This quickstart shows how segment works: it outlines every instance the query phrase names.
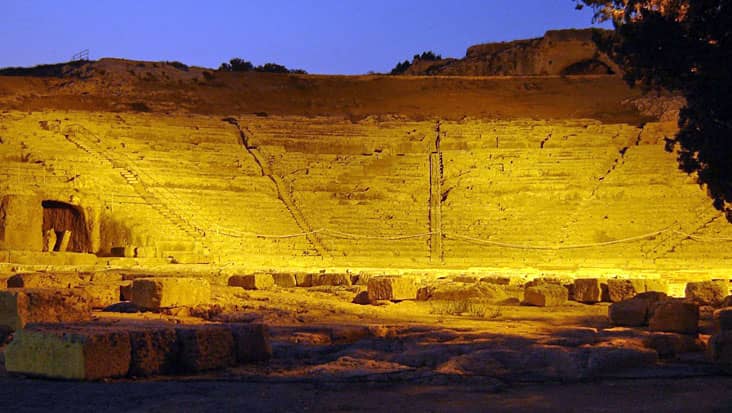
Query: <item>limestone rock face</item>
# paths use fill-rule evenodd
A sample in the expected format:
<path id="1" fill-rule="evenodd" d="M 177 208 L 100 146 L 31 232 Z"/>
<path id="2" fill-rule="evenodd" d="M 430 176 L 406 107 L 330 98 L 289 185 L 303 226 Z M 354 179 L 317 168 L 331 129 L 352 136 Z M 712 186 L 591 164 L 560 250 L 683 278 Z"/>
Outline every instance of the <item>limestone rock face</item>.
<path id="1" fill-rule="evenodd" d="M 83 293 L 89 297 L 92 308 L 104 308 L 119 302 L 121 297 L 121 289 L 119 283 L 89 283 L 72 289 L 75 291 Z"/>
<path id="2" fill-rule="evenodd" d="M 380 276 L 370 278 L 368 282 L 368 296 L 370 301 L 385 300 L 389 300 L 394 301 L 416 299 L 418 289 L 414 279 L 409 277 L 391 276 Z"/>
<path id="3" fill-rule="evenodd" d="M 653 313 L 649 321 L 649 329 L 652 331 L 673 332 L 683 334 L 696 334 L 698 331 L 699 313 L 699 309 L 697 305 L 692 303 L 683 302 L 676 300 L 669 300 L 654 304 Z"/>
<path id="4" fill-rule="evenodd" d="M 74 329 L 67 326 L 34 326 L 16 332 L 13 340 L 9 345 L 5 353 L 7 372 L 18 373 L 54 378 L 93 380 L 110 377 L 120 377 L 127 374 L 131 358 L 131 348 L 128 334 L 123 331 L 103 328 L 95 329 Z"/>
<path id="5" fill-rule="evenodd" d="M 526 288 L 524 294 L 524 302 L 530 305 L 543 307 L 563 305 L 568 301 L 568 290 L 561 285 L 549 284 L 545 284 Z"/>
<path id="6" fill-rule="evenodd" d="M 250 324 L 229 324 L 234 340 L 234 351 L 237 362 L 241 363 L 263 361 L 270 359 L 272 355 L 272 349 L 270 341 L 269 331 L 266 324 L 256 323 Z"/>
<path id="7" fill-rule="evenodd" d="M 250 274 L 230 277 L 228 284 L 230 286 L 234 286 L 241 287 L 248 290 L 258 290 L 269 289 L 275 286 L 275 280 L 272 274 Z"/>
<path id="8" fill-rule="evenodd" d="M 43 221 L 43 210 L 40 199 L 34 196 L 14 195 L 5 195 L 0 200 L 0 249 L 28 250 L 29 251 L 42 251 L 43 245 L 42 227 Z"/>
<path id="9" fill-rule="evenodd" d="M 700 305 L 705 305 L 718 306 L 729 294 L 730 283 L 727 281 L 705 281 L 701 282 L 690 282 L 686 284 L 685 295 L 688 300 Z"/>
<path id="10" fill-rule="evenodd" d="M 211 287 L 207 280 L 195 278 L 174 278 L 139 278 L 134 280 L 132 286 L 132 302 L 144 308 L 155 309 L 168 307 L 187 306 L 191 306 L 208 303 L 211 298 Z"/>
<path id="11" fill-rule="evenodd" d="M 22 329 L 27 323 L 61 323 L 83 321 L 90 320 L 92 307 L 90 298 L 82 292 L 65 289 L 9 289 L 0 291 L 0 325 L 5 325 L 14 330 Z"/>
<path id="12" fill-rule="evenodd" d="M 602 301 L 602 280 L 595 278 L 588 278 L 584 279 L 576 279 L 574 283 L 574 297 L 575 301 L 587 303 L 594 303 Z"/>
<path id="13" fill-rule="evenodd" d="M 180 348 L 179 352 L 180 364 L 183 370 L 189 372 L 196 372 L 227 367 L 235 365 L 234 342 L 232 330 L 224 326 L 206 325 L 204 326 L 193 326 L 177 328 L 176 332 Z"/>

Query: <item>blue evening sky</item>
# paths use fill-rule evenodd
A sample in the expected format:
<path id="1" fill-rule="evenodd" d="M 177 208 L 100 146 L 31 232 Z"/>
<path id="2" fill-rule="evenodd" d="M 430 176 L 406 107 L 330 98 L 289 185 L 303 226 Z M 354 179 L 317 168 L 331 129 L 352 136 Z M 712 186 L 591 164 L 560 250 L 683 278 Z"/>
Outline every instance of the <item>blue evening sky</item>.
<path id="1" fill-rule="evenodd" d="M 117 57 L 140 60 L 176 60 L 191 65 L 217 67 L 222 62 L 238 56 L 258 64 L 274 62 L 316 73 L 356 74 L 370 71 L 387 72 L 397 63 L 425 50 L 431 50 L 444 56 L 463 57 L 467 47 L 474 44 L 541 36 L 547 29 L 590 27 L 592 18 L 591 10 L 576 11 L 572 0 L 371 0 L 367 1 L 335 0 L 197 0 L 0 0 L 0 67 L 21 66 L 67 61 L 77 51 L 89 48 L 92 58 Z"/>

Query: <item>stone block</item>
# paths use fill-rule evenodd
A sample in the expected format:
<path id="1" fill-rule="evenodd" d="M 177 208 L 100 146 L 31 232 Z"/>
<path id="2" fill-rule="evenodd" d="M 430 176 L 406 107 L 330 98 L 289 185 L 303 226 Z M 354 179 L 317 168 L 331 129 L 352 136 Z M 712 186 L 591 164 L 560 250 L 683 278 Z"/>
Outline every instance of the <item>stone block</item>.
<path id="1" fill-rule="evenodd" d="M 129 335 L 131 346 L 131 359 L 129 373 L 132 376 L 148 376 L 160 374 L 169 374 L 177 372 L 178 350 L 177 334 L 173 327 L 141 327 L 129 329 Z"/>
<path id="2" fill-rule="evenodd" d="M 270 289 L 275 286 L 275 280 L 273 276 L 274 275 L 261 273 L 257 274 L 239 275 L 230 277 L 228 283 L 229 286 L 234 286 L 243 288 L 249 290 L 259 290 Z"/>
<path id="3" fill-rule="evenodd" d="M 614 303 L 608 308 L 608 316 L 611 323 L 616 326 L 642 326 L 647 324 L 649 316 L 649 308 L 651 304 L 649 301 L 645 300 L 631 298 L 626 300 Z"/>
<path id="4" fill-rule="evenodd" d="M 297 281 L 295 275 L 291 273 L 276 273 L 271 275 L 274 280 L 274 284 L 280 287 L 285 288 L 293 288 L 297 286 Z"/>
<path id="5" fill-rule="evenodd" d="M 632 298 L 640 293 L 646 292 L 646 284 L 644 279 L 609 279 L 607 281 L 609 298 L 611 302 L 618 302 Z"/>
<path id="6" fill-rule="evenodd" d="M 719 306 L 729 294 L 729 281 L 713 281 L 691 282 L 687 283 L 685 290 L 685 295 L 686 299 L 699 305 L 704 305 Z"/>
<path id="7" fill-rule="evenodd" d="M 90 283 L 73 288 L 74 291 L 81 292 L 89 297 L 92 308 L 104 308 L 116 303 L 120 302 L 120 285 L 116 283 Z"/>
<path id="8" fill-rule="evenodd" d="M 228 367 L 235 364 L 234 341 L 232 330 L 226 326 L 216 325 L 202 325 L 200 326 L 189 326 L 176 328 L 177 338 L 179 345 L 179 355 L 180 367 L 186 372 L 197 372 Z"/>
<path id="9" fill-rule="evenodd" d="M 309 273 L 296 273 L 295 275 L 297 287 L 311 287 L 313 284 L 313 274 Z"/>
<path id="10" fill-rule="evenodd" d="M 12 275 L 7 281 L 8 288 L 72 288 L 80 286 L 88 282 L 88 279 L 81 275 L 76 273 L 25 273 Z"/>
<path id="11" fill-rule="evenodd" d="M 568 290 L 560 284 L 544 284 L 531 287 L 527 287 L 524 292 L 524 303 L 530 305 L 543 307 L 564 305 L 568 299 Z"/>
<path id="12" fill-rule="evenodd" d="M 13 341 L 9 344 L 4 356 L 7 372 L 54 378 L 85 380 L 95 380 L 104 378 L 125 376 L 128 372 L 131 359 L 131 347 L 128 333 L 119 329 L 61 325 L 56 326 L 36 325 L 16 332 Z"/>
<path id="13" fill-rule="evenodd" d="M 208 303 L 211 298 L 211 286 L 207 280 L 196 278 L 174 278 L 176 277 L 164 278 L 139 278 L 134 280 L 132 286 L 132 301 L 141 307 L 151 309 L 184 306 L 191 306 Z"/>
<path id="14" fill-rule="evenodd" d="M 85 321 L 91 319 L 91 300 L 84 293 L 66 289 L 10 289 L 0 291 L 0 325 L 7 326 L 14 330 L 18 330 L 30 323 L 63 323 Z"/>
<path id="15" fill-rule="evenodd" d="M 487 302 L 499 302 L 505 300 L 509 297 L 506 291 L 506 287 L 494 284 L 486 283 L 476 283 L 470 284 L 449 282 L 447 283 L 440 283 L 419 288 L 417 291 L 417 300 L 425 300 L 458 301 L 471 300 Z"/>
<path id="16" fill-rule="evenodd" d="M 43 235 L 42 231 L 43 221 L 43 210 L 40 198 L 34 196 L 14 195 L 5 195 L 0 200 L 0 249 L 15 250 L 42 251 L 43 247 Z"/>
<path id="17" fill-rule="evenodd" d="M 620 347 L 599 345 L 585 349 L 588 353 L 587 364 L 585 375 L 589 377 L 596 377 L 606 375 L 614 375 L 623 370 L 654 366 L 658 360 L 658 355 L 656 351 L 638 346 L 637 347 L 631 346 Z"/>
<path id="18" fill-rule="evenodd" d="M 357 293 L 352 301 L 353 304 L 363 305 L 367 305 L 371 304 L 371 300 L 369 298 L 368 291 L 361 291 Z"/>
<path id="19" fill-rule="evenodd" d="M 708 352 L 709 358 L 713 361 L 724 365 L 728 368 L 732 369 L 732 331 L 723 331 L 716 334 L 711 337 L 708 344 Z"/>
<path id="20" fill-rule="evenodd" d="M 674 357 L 679 354 L 691 352 L 704 351 L 704 345 L 696 335 L 692 335 L 664 332 L 655 332 L 643 339 L 643 346 L 656 350 L 660 358 L 667 358 Z"/>
<path id="21" fill-rule="evenodd" d="M 272 350 L 268 328 L 265 324 L 259 323 L 253 323 L 249 324 L 229 324 L 234 340 L 234 352 L 236 360 L 240 363 L 264 361 L 270 359 L 272 355 Z"/>
<path id="22" fill-rule="evenodd" d="M 683 334 L 696 334 L 698 331 L 699 313 L 699 309 L 696 304 L 674 300 L 668 300 L 654 304 L 652 310 L 652 315 L 649 320 L 649 330 L 654 331 L 671 332 Z"/>
<path id="23" fill-rule="evenodd" d="M 714 311 L 712 319 L 713 318 L 715 326 L 718 331 L 728 331 L 732 330 L 732 307 L 726 307 Z"/>
<path id="24" fill-rule="evenodd" d="M 503 285 L 509 285 L 511 282 L 511 278 L 507 276 L 486 276 L 479 279 L 481 280 L 479 281 L 492 284 Z"/>
<path id="25" fill-rule="evenodd" d="M 594 303 L 602 301 L 603 291 L 602 285 L 604 280 L 596 278 L 586 278 L 582 279 L 578 279 L 574 280 L 574 300 L 579 302 L 588 303 Z"/>
<path id="26" fill-rule="evenodd" d="M 416 299 L 418 287 L 414 279 L 406 276 L 378 276 L 376 277 L 371 277 L 368 282 L 368 296 L 370 301 L 385 300 L 395 301 L 408 300 L 412 300 Z"/>
<path id="27" fill-rule="evenodd" d="M 123 301 L 131 301 L 132 299 L 132 281 L 123 281 L 121 282 L 120 283 L 120 299 Z"/>
<path id="28" fill-rule="evenodd" d="M 313 274 L 312 286 L 351 286 L 351 280 L 349 275 L 344 273 L 322 273 L 320 274 Z"/>

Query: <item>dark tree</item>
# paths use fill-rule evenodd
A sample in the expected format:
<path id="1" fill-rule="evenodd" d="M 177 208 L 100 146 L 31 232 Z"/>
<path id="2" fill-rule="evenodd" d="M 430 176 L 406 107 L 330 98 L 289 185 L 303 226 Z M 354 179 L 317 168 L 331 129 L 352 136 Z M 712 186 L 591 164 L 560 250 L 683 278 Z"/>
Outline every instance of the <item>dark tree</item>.
<path id="1" fill-rule="evenodd" d="M 254 67 L 252 63 L 246 60 L 239 58 L 233 58 L 227 63 L 222 63 L 218 70 L 220 71 L 239 72 L 248 72 L 254 70 Z"/>
<path id="2" fill-rule="evenodd" d="M 405 73 L 407 69 L 411 66 L 411 63 L 407 60 L 404 61 L 399 63 L 391 70 L 390 74 L 395 75 L 397 75 Z"/>
<path id="3" fill-rule="evenodd" d="M 679 133 L 667 143 L 667 151 L 678 149 L 679 166 L 684 172 L 696 174 L 698 183 L 706 188 L 716 208 L 725 211 L 728 219 L 732 223 L 732 0 L 574 0 L 578 9 L 586 5 L 595 9 L 595 20 L 612 20 L 616 29 L 613 35 L 600 41 L 600 45 L 625 71 L 624 78 L 630 84 L 649 89 L 663 89 L 680 92 L 687 100 L 680 113 Z"/>
<path id="4" fill-rule="evenodd" d="M 285 66 L 274 63 L 267 63 L 263 65 L 257 66 L 254 70 L 258 72 L 273 73 L 288 73 L 290 72 Z"/>

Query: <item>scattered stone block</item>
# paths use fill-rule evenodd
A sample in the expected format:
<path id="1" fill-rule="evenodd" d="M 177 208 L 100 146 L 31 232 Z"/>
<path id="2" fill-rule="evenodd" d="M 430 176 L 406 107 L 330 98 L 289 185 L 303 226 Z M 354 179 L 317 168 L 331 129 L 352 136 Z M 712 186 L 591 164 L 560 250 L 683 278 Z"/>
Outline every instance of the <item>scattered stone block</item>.
<path id="1" fill-rule="evenodd" d="M 366 305 L 371 304 L 369 297 L 368 291 L 362 291 L 357 294 L 356 295 L 352 301 L 353 304 Z"/>
<path id="2" fill-rule="evenodd" d="M 609 279 L 607 281 L 609 298 L 611 302 L 618 302 L 632 298 L 641 293 L 646 292 L 646 284 L 644 279 Z"/>
<path id="3" fill-rule="evenodd" d="M 417 290 L 417 300 L 455 301 L 476 300 L 484 302 L 497 302 L 505 300 L 508 298 L 505 287 L 493 284 L 485 283 L 480 283 L 470 284 L 450 282 L 422 287 Z"/>
<path id="4" fill-rule="evenodd" d="M 129 335 L 131 346 L 131 359 L 129 373 L 132 376 L 148 376 L 160 374 L 170 374 L 176 372 L 178 351 L 177 335 L 175 329 L 171 327 L 142 327 L 129 329 Z"/>
<path id="5" fill-rule="evenodd" d="M 225 326 L 215 325 L 202 325 L 176 328 L 177 337 L 179 345 L 179 355 L 180 367 L 186 372 L 197 372 L 228 367 L 235 364 L 234 339 L 231 329 Z"/>
<path id="6" fill-rule="evenodd" d="M 53 378 L 85 380 L 95 380 L 104 378 L 125 376 L 128 372 L 131 359 L 131 347 L 128 333 L 118 329 L 82 327 L 36 325 L 16 332 L 13 340 L 5 351 L 5 364 L 8 372 Z"/>
<path id="7" fill-rule="evenodd" d="M 312 280 L 312 286 L 351 286 L 351 280 L 349 274 L 337 273 L 324 273 L 320 274 L 314 274 Z"/>
<path id="8" fill-rule="evenodd" d="M 139 278 L 134 280 L 132 286 L 132 301 L 143 308 L 154 309 L 182 306 L 191 306 L 208 303 L 211 298 L 211 286 L 207 280 L 196 278 L 164 278 Z"/>
<path id="9" fill-rule="evenodd" d="M 568 301 L 568 292 L 566 288 L 558 284 L 545 284 L 526 288 L 524 294 L 524 303 L 530 305 L 543 307 L 563 305 Z"/>
<path id="10" fill-rule="evenodd" d="M 59 274 L 51 273 L 26 273 L 22 274 L 17 274 L 11 277 L 7 281 L 7 288 L 71 288 L 78 287 L 89 282 L 80 275 L 75 273 L 63 273 Z"/>
<path id="11" fill-rule="evenodd" d="M 120 284 L 120 297 L 121 301 L 131 301 L 132 299 L 132 281 L 122 281 Z"/>
<path id="12" fill-rule="evenodd" d="M 69 289 L 9 289 L 0 291 L 0 325 L 7 326 L 14 330 L 22 329 L 27 323 L 66 323 L 90 320 L 91 316 L 91 301 L 88 296 L 81 292 L 76 292 Z"/>
<path id="13" fill-rule="evenodd" d="M 714 311 L 712 318 L 713 318 L 715 326 L 718 331 L 727 331 L 732 330 L 732 307 L 726 307 Z"/>
<path id="14" fill-rule="evenodd" d="M 699 305 L 704 305 L 719 306 L 729 294 L 729 281 L 703 281 L 701 282 L 690 282 L 686 284 L 685 295 L 686 299 Z"/>
<path id="15" fill-rule="evenodd" d="M 614 303 L 609 307 L 608 314 L 611 323 L 616 326 L 626 326 L 630 327 L 647 325 L 648 321 L 652 314 L 651 309 L 655 303 L 667 299 L 666 294 L 658 292 L 648 292 L 639 294 L 635 297 Z"/>
<path id="16" fill-rule="evenodd" d="M 269 360 L 272 354 L 269 331 L 266 325 L 261 323 L 253 323 L 249 324 L 229 324 L 232 333 L 234 342 L 233 344 L 236 361 L 240 363 L 264 361 Z"/>
<path id="17" fill-rule="evenodd" d="M 71 238 L 71 231 L 67 230 L 64 230 L 61 234 L 61 238 L 59 242 L 58 243 L 58 247 L 57 251 L 62 252 L 63 252 L 67 251 Z"/>
<path id="18" fill-rule="evenodd" d="M 369 280 L 372 276 L 373 275 L 362 273 L 358 273 L 360 274 L 354 274 L 351 276 L 351 280 L 353 285 L 361 285 L 365 286 L 367 285 Z"/>
<path id="19" fill-rule="evenodd" d="M 510 277 L 504 276 L 487 276 L 480 278 L 481 283 L 482 282 L 499 285 L 508 285 L 512 282 L 511 281 Z"/>
<path id="20" fill-rule="evenodd" d="M 270 274 L 266 274 L 263 273 L 259 274 L 250 274 L 230 277 L 228 283 L 229 286 L 234 286 L 241 287 L 248 290 L 261 290 L 270 289 L 275 286 L 275 278 Z"/>
<path id="21" fill-rule="evenodd" d="M 728 295 L 720 304 L 720 307 L 732 307 L 732 295 Z"/>
<path id="22" fill-rule="evenodd" d="M 368 296 L 370 301 L 385 300 L 397 301 L 406 300 L 412 300 L 416 299 L 418 287 L 414 279 L 406 276 L 377 276 L 369 279 L 368 284 Z"/>
<path id="23" fill-rule="evenodd" d="M 274 284 L 280 287 L 285 288 L 293 288 L 297 286 L 297 283 L 295 275 L 290 273 L 276 273 L 271 275 L 274 280 Z"/>
<path id="24" fill-rule="evenodd" d="M 559 278 L 549 277 L 541 277 L 533 279 L 525 284 L 525 287 L 532 287 L 549 284 L 556 285 L 561 285 L 562 283 L 560 279 Z"/>
<path id="25" fill-rule="evenodd" d="M 74 291 L 81 292 L 89 297 L 92 308 L 104 308 L 114 304 L 120 302 L 120 285 L 115 283 L 92 283 L 73 288 Z"/>
<path id="26" fill-rule="evenodd" d="M 602 286 L 603 280 L 596 278 L 587 278 L 583 279 L 576 279 L 574 282 L 574 300 L 579 302 L 588 303 L 594 303 L 602 301 L 603 290 Z"/>
<path id="27" fill-rule="evenodd" d="M 313 274 L 309 273 L 296 273 L 295 275 L 297 287 L 312 287 L 313 283 Z"/>
<path id="28" fill-rule="evenodd" d="M 694 335 L 681 334 L 665 332 L 655 332 L 644 338 L 643 343 L 645 347 L 656 350 L 660 358 L 670 358 L 683 353 L 702 351 L 704 350 L 704 345 L 698 337 Z"/>
<path id="29" fill-rule="evenodd" d="M 728 331 L 723 331 L 716 334 L 711 337 L 708 344 L 708 355 L 711 360 L 717 363 L 724 365 L 729 369 L 732 369 L 732 331 L 726 330 Z"/>
<path id="30" fill-rule="evenodd" d="M 649 329 L 652 331 L 671 332 L 683 334 L 695 334 L 698 332 L 699 310 L 696 304 L 674 300 L 669 300 L 655 303 L 649 321 Z"/>

